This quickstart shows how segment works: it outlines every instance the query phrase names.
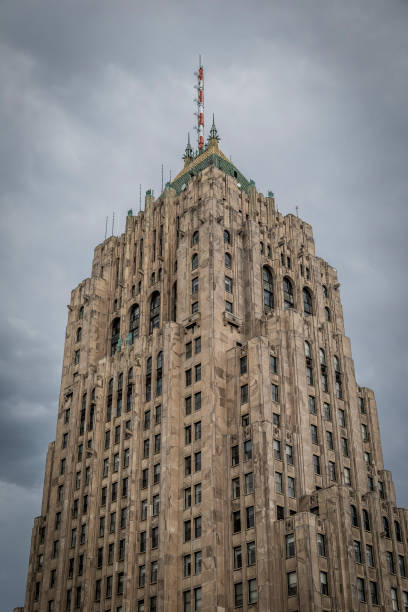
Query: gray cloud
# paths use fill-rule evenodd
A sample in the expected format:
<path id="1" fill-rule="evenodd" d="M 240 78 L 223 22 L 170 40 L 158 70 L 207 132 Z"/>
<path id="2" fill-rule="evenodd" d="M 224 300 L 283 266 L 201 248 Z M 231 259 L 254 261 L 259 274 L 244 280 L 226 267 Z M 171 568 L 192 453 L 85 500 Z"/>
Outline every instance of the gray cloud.
<path id="1" fill-rule="evenodd" d="M 280 211 L 293 212 L 298 204 L 301 216 L 313 225 L 317 252 L 339 270 L 347 335 L 351 337 L 358 382 L 375 389 L 379 410 L 386 467 L 393 470 L 400 505 L 408 505 L 405 397 L 404 381 L 408 373 L 406 312 L 407 198 L 408 87 L 405 76 L 408 57 L 407 6 L 404 2 L 383 3 L 375 0 L 331 4 L 316 0 L 308 2 L 208 2 L 200 7 L 185 1 L 146 3 L 122 0 L 114 4 L 105 0 L 4 0 L 0 7 L 0 182 L 1 228 L 0 255 L 3 289 L 0 305 L 0 446 L 1 544 L 4 559 L 0 585 L 4 610 L 22 603 L 32 518 L 40 512 L 40 485 L 48 442 L 54 438 L 66 312 L 70 290 L 90 272 L 93 247 L 104 238 L 105 217 L 115 210 L 121 232 L 127 208 L 137 208 L 139 185 L 159 191 L 161 162 L 174 174 L 179 170 L 187 132 L 193 128 L 193 73 L 198 52 L 203 52 L 206 69 L 206 113 L 215 112 L 224 151 L 260 189 L 275 191 Z"/>

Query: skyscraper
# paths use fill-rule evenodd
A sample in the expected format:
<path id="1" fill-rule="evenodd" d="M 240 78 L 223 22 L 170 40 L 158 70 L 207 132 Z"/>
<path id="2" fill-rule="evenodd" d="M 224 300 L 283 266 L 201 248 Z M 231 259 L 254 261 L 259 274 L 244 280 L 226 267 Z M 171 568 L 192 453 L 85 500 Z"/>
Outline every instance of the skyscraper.
<path id="1" fill-rule="evenodd" d="M 62 612 L 73 610 L 108 612 L 226 612 L 230 610 L 295 611 L 408 610 L 407 549 L 407 513 L 397 507 L 391 475 L 384 469 L 374 392 L 356 383 L 349 338 L 345 337 L 337 271 L 314 253 L 312 227 L 297 217 L 276 212 L 273 192 L 264 197 L 219 149 L 219 135 L 213 122 L 207 145 L 196 156 L 188 140 L 182 169 L 156 200 L 148 190 L 143 212 L 127 215 L 125 232 L 119 237 L 112 236 L 96 247 L 90 277 L 73 290 L 69 306 L 56 436 L 48 450 L 41 515 L 34 520 L 25 605 L 26 612 Z"/>

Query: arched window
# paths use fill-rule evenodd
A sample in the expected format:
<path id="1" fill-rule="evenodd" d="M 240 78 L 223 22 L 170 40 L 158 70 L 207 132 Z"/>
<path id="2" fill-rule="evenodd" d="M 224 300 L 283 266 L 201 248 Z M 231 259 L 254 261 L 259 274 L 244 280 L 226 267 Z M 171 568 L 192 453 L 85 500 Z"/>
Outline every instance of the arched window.
<path id="1" fill-rule="evenodd" d="M 81 341 L 82 333 L 82 328 L 80 327 L 78 327 L 76 335 L 76 342 L 80 342 Z"/>
<path id="2" fill-rule="evenodd" d="M 150 306 L 150 314 L 149 333 L 151 334 L 154 328 L 160 327 L 160 292 L 154 292 L 151 297 Z"/>
<path id="3" fill-rule="evenodd" d="M 305 355 L 307 358 L 311 358 L 311 348 L 310 344 L 306 339 L 304 343 L 305 351 Z"/>
<path id="4" fill-rule="evenodd" d="M 120 318 L 118 317 L 113 320 L 111 327 L 111 356 L 115 354 L 120 335 Z"/>
<path id="5" fill-rule="evenodd" d="M 126 405 L 126 410 L 128 413 L 131 409 L 133 396 L 133 384 L 128 382 L 127 388 Z M 130 380 L 128 374 L 128 381 Z M 133 376 L 133 371 L 132 374 Z"/>
<path id="6" fill-rule="evenodd" d="M 368 511 L 365 509 L 362 510 L 363 526 L 365 531 L 370 531 L 370 519 Z"/>
<path id="7" fill-rule="evenodd" d="M 231 269 L 232 265 L 232 260 L 231 256 L 227 251 L 225 254 L 225 267 L 229 269 Z"/>
<path id="8" fill-rule="evenodd" d="M 151 397 L 151 389 L 152 367 L 152 358 L 151 356 L 147 358 L 146 365 L 146 371 L 145 392 L 145 401 L 150 401 Z"/>
<path id="9" fill-rule="evenodd" d="M 135 339 L 139 337 L 140 317 L 140 309 L 138 304 L 133 304 L 130 311 L 129 320 L 129 331 L 131 338 L 131 343 L 133 343 Z"/>
<path id="10" fill-rule="evenodd" d="M 163 353 L 160 351 L 157 356 L 156 382 L 156 396 L 160 396 L 162 394 L 162 390 L 163 368 Z"/>
<path id="11" fill-rule="evenodd" d="M 324 285 L 322 285 L 322 293 L 324 298 L 327 298 L 328 296 L 328 291 L 326 286 Z"/>
<path id="12" fill-rule="evenodd" d="M 112 415 L 112 407 L 113 387 L 113 378 L 109 379 L 108 388 L 107 402 L 106 409 L 106 422 L 111 421 Z"/>
<path id="13" fill-rule="evenodd" d="M 382 518 L 383 524 L 383 528 L 386 539 L 391 537 L 389 523 L 388 518 L 385 516 L 383 516 Z"/>
<path id="14" fill-rule="evenodd" d="M 338 356 L 334 355 L 333 358 L 333 363 L 335 372 L 341 372 L 340 363 Z"/>
<path id="15" fill-rule="evenodd" d="M 305 287 L 304 289 L 303 287 L 303 295 L 304 313 L 307 315 L 312 315 L 313 313 L 312 297 L 311 293 L 309 289 Z"/>
<path id="16" fill-rule="evenodd" d="M 162 279 L 162 270 L 163 269 L 159 268 L 158 273 L 158 281 L 161 281 Z"/>
<path id="17" fill-rule="evenodd" d="M 294 308 L 294 303 L 293 286 L 291 281 L 288 277 L 284 277 L 283 282 L 284 307 L 285 310 Z"/>
<path id="18" fill-rule="evenodd" d="M 350 505 L 351 523 L 352 526 L 354 527 L 358 527 L 359 525 L 358 516 L 356 508 L 354 505 Z"/>
<path id="19" fill-rule="evenodd" d="M 132 380 L 133 378 L 133 367 L 130 367 L 128 371 L 128 380 Z"/>
<path id="20" fill-rule="evenodd" d="M 131 292 L 131 296 L 134 297 L 136 293 L 136 290 L 135 285 L 132 285 Z"/>
<path id="21" fill-rule="evenodd" d="M 320 360 L 320 364 L 322 365 L 326 365 L 326 358 L 324 349 L 320 348 L 319 352 Z"/>
<path id="22" fill-rule="evenodd" d="M 271 311 L 274 307 L 273 284 L 273 280 L 272 273 L 265 265 L 263 268 L 263 290 L 264 308 L 264 312 L 267 313 Z"/>
<path id="23" fill-rule="evenodd" d="M 330 309 L 327 307 L 326 306 L 324 310 L 325 314 L 325 320 L 327 321 L 331 321 L 331 316 Z"/>
<path id="24" fill-rule="evenodd" d="M 198 267 L 199 263 L 198 254 L 196 253 L 194 253 L 191 260 L 191 269 L 194 270 Z"/>
<path id="25" fill-rule="evenodd" d="M 228 244 L 231 244 L 231 236 L 229 231 L 228 230 L 224 230 L 224 242 Z"/>
<path id="26" fill-rule="evenodd" d="M 172 321 L 176 322 L 177 312 L 177 281 L 175 281 L 172 288 L 172 308 L 171 317 Z"/>
<path id="27" fill-rule="evenodd" d="M 402 536 L 400 524 L 399 522 L 395 520 L 394 523 L 394 527 L 396 539 L 398 542 L 402 542 Z"/>
<path id="28" fill-rule="evenodd" d="M 111 378 L 108 385 L 108 394 L 112 394 L 113 392 L 113 378 Z"/>
<path id="29" fill-rule="evenodd" d="M 80 306 L 78 314 L 78 319 L 83 319 L 84 310 L 84 306 L 82 306 L 84 305 Z"/>
<path id="30" fill-rule="evenodd" d="M 199 231 L 197 230 L 193 232 L 191 244 L 193 246 L 199 243 Z"/>

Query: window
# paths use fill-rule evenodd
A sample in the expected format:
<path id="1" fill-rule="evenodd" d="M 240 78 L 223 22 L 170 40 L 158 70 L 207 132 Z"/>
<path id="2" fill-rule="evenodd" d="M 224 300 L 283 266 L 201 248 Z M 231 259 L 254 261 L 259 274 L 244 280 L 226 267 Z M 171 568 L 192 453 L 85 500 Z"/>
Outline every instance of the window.
<path id="1" fill-rule="evenodd" d="M 334 447 L 333 436 L 332 432 L 327 430 L 326 433 L 326 438 L 327 446 L 329 450 L 334 450 Z"/>
<path id="2" fill-rule="evenodd" d="M 184 554 L 183 563 L 184 573 L 184 577 L 188 577 L 191 576 L 191 555 L 189 554 L 185 555 Z"/>
<path id="3" fill-rule="evenodd" d="M 146 569 L 145 565 L 141 565 L 140 567 L 139 565 L 138 583 L 138 587 L 142 589 L 145 585 L 146 573 Z"/>
<path id="4" fill-rule="evenodd" d="M 390 538 L 391 536 L 390 531 L 389 522 L 387 517 L 383 516 L 382 518 L 383 526 L 384 533 L 386 538 Z"/>
<path id="5" fill-rule="evenodd" d="M 121 318 L 117 317 L 112 321 L 111 328 L 111 357 L 115 354 L 120 336 L 120 319 Z"/>
<path id="6" fill-rule="evenodd" d="M 201 409 L 201 392 L 198 392 L 194 394 L 194 410 L 197 411 Z"/>
<path id="7" fill-rule="evenodd" d="M 139 336 L 140 318 L 140 309 L 138 304 L 133 304 L 130 310 L 129 317 L 129 329 L 130 341 L 131 345 Z"/>
<path id="8" fill-rule="evenodd" d="M 232 293 L 233 285 L 233 281 L 231 277 L 225 276 L 225 291 L 231 293 Z"/>
<path id="9" fill-rule="evenodd" d="M 197 230 L 193 232 L 191 243 L 191 246 L 193 246 L 199 243 L 199 231 Z"/>
<path id="10" fill-rule="evenodd" d="M 195 372 L 195 382 L 199 382 L 201 379 L 201 364 L 196 364 L 194 368 Z"/>
<path id="11" fill-rule="evenodd" d="M 191 260 L 191 269 L 193 270 L 197 269 L 199 264 L 198 253 L 194 253 Z"/>
<path id="12" fill-rule="evenodd" d="M 276 509 L 277 520 L 284 520 L 284 507 L 278 505 L 277 504 Z"/>
<path id="13" fill-rule="evenodd" d="M 231 236 L 229 231 L 228 230 L 224 230 L 224 242 L 227 244 L 231 244 Z"/>
<path id="14" fill-rule="evenodd" d="M 343 428 L 345 428 L 346 427 L 345 414 L 344 410 L 340 409 L 338 409 L 338 418 L 339 426 Z"/>
<path id="15" fill-rule="evenodd" d="M 196 277 L 192 279 L 192 285 L 191 290 L 192 294 L 194 294 L 198 293 L 199 287 L 199 279 L 200 278 Z"/>
<path id="16" fill-rule="evenodd" d="M 290 445 L 286 444 L 286 461 L 288 465 L 293 465 L 293 447 Z"/>
<path id="17" fill-rule="evenodd" d="M 241 478 L 237 477 L 233 479 L 232 480 L 232 499 L 236 499 L 240 497 L 240 479 Z"/>
<path id="18" fill-rule="evenodd" d="M 254 578 L 249 580 L 248 581 L 248 602 L 249 604 L 256 603 L 257 601 L 257 586 L 256 579 Z"/>
<path id="19" fill-rule="evenodd" d="M 361 602 L 365 602 L 366 600 L 365 587 L 365 583 L 364 579 L 358 577 L 357 580 L 357 592 L 358 600 Z"/>
<path id="20" fill-rule="evenodd" d="M 295 484 L 295 479 L 292 477 L 288 477 L 288 496 L 294 498 L 296 497 Z"/>
<path id="21" fill-rule="evenodd" d="M 278 440 L 274 439 L 273 441 L 273 445 L 274 455 L 275 460 L 277 460 L 281 461 L 282 457 L 281 454 L 281 442 Z"/>
<path id="22" fill-rule="evenodd" d="M 320 475 L 321 471 L 320 466 L 320 457 L 317 455 L 313 455 L 313 459 L 314 471 L 315 474 Z"/>
<path id="23" fill-rule="evenodd" d="M 385 555 L 386 555 L 387 572 L 394 574 L 395 572 L 395 567 L 394 562 L 393 553 L 389 551 L 386 551 Z"/>
<path id="24" fill-rule="evenodd" d="M 150 304 L 150 315 L 149 328 L 149 332 L 151 335 L 154 329 L 160 326 L 160 292 L 154 292 L 151 297 Z"/>
<path id="25" fill-rule="evenodd" d="M 351 521 L 351 525 L 354 527 L 358 527 L 359 525 L 357 510 L 355 506 L 353 505 L 350 506 Z"/>
<path id="26" fill-rule="evenodd" d="M 80 363 L 80 349 L 76 350 L 75 349 L 74 356 L 74 365 L 76 365 Z"/>
<path id="27" fill-rule="evenodd" d="M 397 611 L 399 610 L 398 598 L 397 594 L 397 590 L 395 587 L 391 587 L 391 596 L 392 606 L 392 610 Z"/>
<path id="28" fill-rule="evenodd" d="M 119 547 L 118 560 L 120 561 L 124 560 L 125 554 L 125 539 L 121 539 L 119 542 Z"/>
<path id="29" fill-rule="evenodd" d="M 194 518 L 194 536 L 195 538 L 199 538 L 201 537 L 202 527 L 202 521 L 201 516 L 199 516 Z"/>
<path id="30" fill-rule="evenodd" d="M 329 592 L 328 587 L 328 576 L 326 572 L 322 571 L 320 571 L 320 593 L 323 595 L 328 595 Z"/>
<path id="31" fill-rule="evenodd" d="M 403 608 L 404 612 L 408 612 L 408 592 L 403 591 L 402 594 Z"/>
<path id="32" fill-rule="evenodd" d="M 151 597 L 150 598 L 150 612 L 157 612 L 157 596 L 153 596 Z"/>
<path id="33" fill-rule="evenodd" d="M 156 560 L 151 562 L 150 577 L 150 583 L 153 584 L 157 582 L 158 576 L 158 561 Z"/>
<path id="34" fill-rule="evenodd" d="M 274 307 L 273 284 L 273 280 L 272 273 L 268 268 L 264 266 L 263 269 L 263 285 L 264 307 L 264 312 L 267 313 L 271 311 Z"/>
<path id="35" fill-rule="evenodd" d="M 354 559 L 356 563 L 362 563 L 362 555 L 361 544 L 359 541 L 355 540 L 354 540 L 353 544 L 354 554 Z"/>
<path id="36" fill-rule="evenodd" d="M 379 604 L 378 592 L 377 583 L 375 582 L 370 581 L 370 592 L 371 602 L 374 606 Z M 407 598 L 407 602 L 408 604 L 408 600 Z"/>
<path id="37" fill-rule="evenodd" d="M 201 490 L 201 483 L 197 483 L 194 487 L 194 504 L 200 504 L 201 502 L 202 497 Z"/>
<path id="38" fill-rule="evenodd" d="M 244 404 L 248 402 L 248 384 L 244 384 L 246 385 L 241 386 L 240 395 L 240 400 L 241 404 Z"/>
<path id="39" fill-rule="evenodd" d="M 344 479 L 344 484 L 348 485 L 349 487 L 351 484 L 351 472 L 350 468 L 346 467 L 345 466 L 343 471 Z"/>
<path id="40" fill-rule="evenodd" d="M 192 466 L 191 455 L 184 457 L 184 470 L 185 476 L 187 476 L 191 475 L 192 470 Z M 191 427 L 190 429 L 190 437 L 191 435 Z M 191 441 L 191 436 L 190 439 Z"/>
<path id="41" fill-rule="evenodd" d="M 242 553 L 241 546 L 238 546 L 234 547 L 233 552 L 234 569 L 241 569 L 242 567 Z"/>
<path id="42" fill-rule="evenodd" d="M 242 427 L 248 427 L 250 424 L 250 416 L 248 413 L 241 415 L 241 423 Z"/>
<path id="43" fill-rule="evenodd" d="M 160 453 L 161 447 L 161 434 L 156 434 L 154 438 L 154 452 L 155 454 Z"/>
<path id="44" fill-rule="evenodd" d="M 160 498 L 159 494 L 157 494 L 153 496 L 152 503 L 152 514 L 153 516 L 157 516 L 159 514 L 160 506 Z"/>
<path id="45" fill-rule="evenodd" d="M 313 315 L 312 297 L 311 293 L 309 289 L 305 287 L 304 289 L 303 287 L 303 299 L 304 313 L 307 315 Z"/>
<path id="46" fill-rule="evenodd" d="M 255 521 L 254 506 L 250 506 L 246 508 L 246 528 L 249 529 L 254 527 Z"/>
<path id="47" fill-rule="evenodd" d="M 283 282 L 284 310 L 291 309 L 294 307 L 294 303 L 293 286 L 291 281 L 288 277 L 284 277 Z"/>
<path id="48" fill-rule="evenodd" d="M 329 477 L 330 481 L 336 481 L 336 466 L 335 462 L 329 461 L 328 467 Z"/>
<path id="49" fill-rule="evenodd" d="M 272 401 L 277 402 L 279 402 L 279 388 L 277 385 L 272 383 L 271 386 Z"/>
<path id="50" fill-rule="evenodd" d="M 330 309 L 327 307 L 324 308 L 325 320 L 327 321 L 331 321 L 331 316 Z"/>
<path id="51" fill-rule="evenodd" d="M 329 403 L 325 402 L 324 401 L 323 408 L 324 416 L 325 420 L 330 421 L 331 421 L 331 408 Z"/>
<path id="52" fill-rule="evenodd" d="M 232 521 L 233 529 L 233 533 L 236 533 L 241 531 L 241 522 L 240 511 L 238 510 L 239 511 L 234 511 L 232 514 Z"/>
<path id="53" fill-rule="evenodd" d="M 185 349 L 185 358 L 187 359 L 191 358 L 192 354 L 192 343 L 191 341 L 187 343 L 186 342 Z"/>
<path id="54" fill-rule="evenodd" d="M 374 561 L 374 556 L 373 549 L 372 545 L 367 544 L 366 547 L 366 559 L 368 566 L 373 567 L 375 566 Z"/>
<path id="55" fill-rule="evenodd" d="M 155 464 L 153 468 L 153 484 L 158 484 L 160 481 L 160 463 L 156 464 Z"/>
<path id="56" fill-rule="evenodd" d="M 247 356 L 245 355 L 240 358 L 240 375 L 246 374 L 247 372 Z M 242 386 L 241 389 L 241 403 L 243 403 L 242 400 Z M 248 392 L 247 394 L 247 399 L 248 397 Z"/>
<path id="57" fill-rule="evenodd" d="M 187 542 L 191 540 L 191 520 L 186 520 L 188 521 L 184 521 L 184 542 Z"/>
<path id="58" fill-rule="evenodd" d="M 227 252 L 226 251 L 224 258 L 225 266 L 227 269 L 231 269 L 232 267 L 232 260 L 231 255 Z"/>
<path id="59" fill-rule="evenodd" d="M 401 577 L 406 577 L 405 559 L 404 556 L 400 555 L 398 555 L 398 560 L 399 572 Z"/>
<path id="60" fill-rule="evenodd" d="M 295 538 L 294 534 L 287 534 L 285 538 L 286 554 L 286 558 L 290 558 L 295 556 Z"/>
<path id="61" fill-rule="evenodd" d="M 293 596 L 297 594 L 297 576 L 296 572 L 290 572 L 287 574 L 288 590 L 288 596 Z"/>
<path id="62" fill-rule="evenodd" d="M 318 555 L 323 557 L 326 556 L 326 546 L 325 535 L 318 533 L 317 536 L 317 545 Z"/>
<path id="63" fill-rule="evenodd" d="M 185 433 L 185 445 L 187 445 L 191 444 L 192 438 L 192 429 L 191 425 L 187 425 L 184 429 Z"/>
<path id="64" fill-rule="evenodd" d="M 201 551 L 196 551 L 194 554 L 194 572 L 196 575 L 201 573 L 202 569 L 202 551 L 200 550 Z"/>
<path id="65" fill-rule="evenodd" d="M 366 412 L 364 399 L 363 397 L 359 397 L 359 406 L 360 412 L 361 414 L 365 414 Z"/>
<path id="66" fill-rule="evenodd" d="M 275 492 L 278 493 L 282 493 L 283 491 L 282 477 L 282 473 L 278 472 L 275 472 L 274 478 L 275 480 Z"/>
<path id="67" fill-rule="evenodd" d="M 124 572 L 119 572 L 117 575 L 117 594 L 119 595 L 123 594 L 124 586 Z"/>
<path id="68" fill-rule="evenodd" d="M 103 537 L 105 532 L 105 518 L 103 515 L 99 520 L 99 537 Z"/>
<path id="69" fill-rule="evenodd" d="M 128 511 L 128 507 L 127 509 L 126 507 L 121 509 L 120 518 L 120 529 L 122 529 L 126 528 Z"/>
<path id="70" fill-rule="evenodd" d="M 238 465 L 239 461 L 239 447 L 240 446 L 236 445 L 231 448 L 231 460 L 232 466 L 234 466 Z"/>
<path id="71" fill-rule="evenodd" d="M 200 471 L 201 469 L 201 451 L 194 453 L 194 464 L 195 472 Z"/>
<path id="72" fill-rule="evenodd" d="M 395 520 L 394 523 L 394 528 L 396 539 L 398 542 L 402 542 L 402 534 L 400 524 L 399 522 Z"/>
<path id="73" fill-rule="evenodd" d="M 309 412 L 312 414 L 316 414 L 316 407 L 315 398 L 314 396 L 310 396 L 308 397 L 309 403 Z"/>
<path id="74" fill-rule="evenodd" d="M 370 453 L 365 451 L 363 455 L 366 465 L 371 465 L 371 455 Z"/>
<path id="75" fill-rule="evenodd" d="M 278 369 L 277 366 L 277 357 L 273 355 L 270 355 L 269 367 L 271 372 L 276 374 Z"/>
<path id="76" fill-rule="evenodd" d="M 246 440 L 244 443 L 244 461 L 248 461 L 248 460 L 252 459 L 252 440 L 250 439 L 251 440 Z"/>
<path id="77" fill-rule="evenodd" d="M 146 547 L 147 537 L 146 531 L 142 531 L 141 533 L 140 531 L 140 540 L 139 551 L 142 553 L 146 551 Z"/>
<path id="78" fill-rule="evenodd" d="M 318 445 L 316 444 L 320 443 L 318 441 L 318 430 L 316 425 L 312 424 L 311 427 L 311 436 L 312 444 Z"/>
<path id="79" fill-rule="evenodd" d="M 189 591 L 184 591 L 183 594 L 183 612 L 191 612 L 191 592 Z"/>
<path id="80" fill-rule="evenodd" d="M 242 607 L 243 605 L 243 586 L 242 582 L 240 582 L 234 584 L 234 606 L 237 607 Z"/>

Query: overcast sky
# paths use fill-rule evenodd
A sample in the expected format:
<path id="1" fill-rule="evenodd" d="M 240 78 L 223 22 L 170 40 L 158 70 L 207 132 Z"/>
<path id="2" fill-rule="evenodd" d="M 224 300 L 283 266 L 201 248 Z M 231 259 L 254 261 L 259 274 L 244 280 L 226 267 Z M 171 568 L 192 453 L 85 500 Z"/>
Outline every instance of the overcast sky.
<path id="1" fill-rule="evenodd" d="M 193 136 L 194 78 L 198 53 L 204 54 L 207 131 L 212 111 L 222 140 L 221 148 L 260 191 L 274 190 L 279 211 L 298 213 L 315 228 L 316 253 L 338 269 L 347 335 L 351 338 L 358 382 L 375 390 L 378 403 L 385 463 L 393 472 L 399 504 L 408 506 L 407 427 L 405 388 L 408 372 L 407 304 L 408 80 L 408 4 L 405 0 L 271 1 L 148 2 L 116 0 L 0 0 L 0 175 L 2 295 L 0 325 L 0 447 L 1 611 L 23 604 L 32 521 L 39 514 L 45 455 L 48 443 L 54 439 L 65 327 L 71 289 L 90 274 L 93 249 L 104 237 L 106 216 L 119 218 L 114 233 L 123 231 L 126 211 L 139 205 L 139 185 L 160 191 L 162 162 L 167 176 L 180 170 L 188 130 Z"/>

